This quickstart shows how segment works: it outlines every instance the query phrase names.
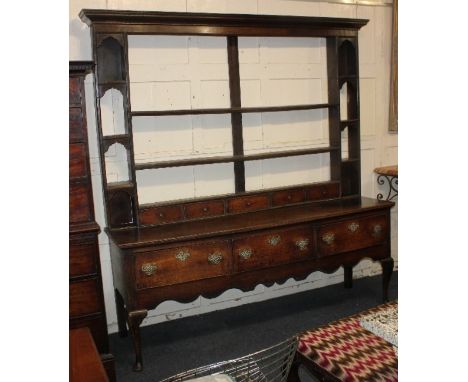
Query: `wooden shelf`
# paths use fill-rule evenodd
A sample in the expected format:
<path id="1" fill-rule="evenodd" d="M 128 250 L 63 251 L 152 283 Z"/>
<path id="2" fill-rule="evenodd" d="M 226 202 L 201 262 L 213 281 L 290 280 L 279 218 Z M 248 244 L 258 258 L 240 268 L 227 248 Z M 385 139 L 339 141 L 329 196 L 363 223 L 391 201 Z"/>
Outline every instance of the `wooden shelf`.
<path id="1" fill-rule="evenodd" d="M 122 181 L 120 182 L 112 182 L 107 184 L 107 187 L 106 187 L 108 191 L 126 190 L 133 189 L 134 187 L 134 183 L 130 181 Z"/>
<path id="2" fill-rule="evenodd" d="M 343 129 L 347 126 L 352 125 L 359 122 L 359 119 L 347 119 L 349 120 L 344 120 L 340 121 L 341 129 Z"/>
<path id="3" fill-rule="evenodd" d="M 348 75 L 339 75 L 339 79 L 342 80 L 351 80 L 356 79 L 359 77 L 356 75 L 350 75 L 346 74 Z"/>
<path id="4" fill-rule="evenodd" d="M 109 81 L 99 82 L 98 85 L 100 86 L 104 86 L 121 85 L 126 85 L 126 81 L 124 80 L 112 80 L 114 81 Z"/>
<path id="5" fill-rule="evenodd" d="M 185 159 L 169 161 L 165 161 L 142 163 L 135 163 L 135 170 L 142 170 L 185 166 L 224 163 L 235 162 L 261 160 L 293 156 L 297 156 L 315 154 L 330 152 L 339 150 L 339 147 L 331 146 L 316 148 L 310 149 L 281 151 L 255 154 L 247 155 L 207 157 L 190 159 Z"/>
<path id="6" fill-rule="evenodd" d="M 359 162 L 359 159 L 357 158 L 349 158 L 347 159 L 342 159 L 341 162 L 342 164 L 346 164 L 357 163 Z"/>
<path id="7" fill-rule="evenodd" d="M 241 107 L 219 108 L 191 109 L 172 110 L 154 111 L 135 111 L 131 113 L 131 117 L 154 116 L 188 115 L 211 114 L 226 114 L 239 112 L 240 113 L 251 113 L 274 112 L 288 111 L 309 110 L 336 107 L 336 104 L 331 104 L 326 103 L 322 104 L 312 104 L 300 105 L 278 106 L 256 107 Z"/>

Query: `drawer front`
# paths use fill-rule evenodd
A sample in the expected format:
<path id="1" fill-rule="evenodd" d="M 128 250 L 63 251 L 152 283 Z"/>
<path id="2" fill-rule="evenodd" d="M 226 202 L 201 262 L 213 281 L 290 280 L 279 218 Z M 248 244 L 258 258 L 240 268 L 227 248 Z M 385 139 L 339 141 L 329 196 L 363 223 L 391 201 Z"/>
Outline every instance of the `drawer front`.
<path id="1" fill-rule="evenodd" d="M 236 213 L 252 211 L 268 208 L 268 195 L 252 195 L 250 196 L 246 196 L 233 198 L 228 200 L 228 213 Z"/>
<path id="2" fill-rule="evenodd" d="M 303 202 L 305 199 L 305 193 L 304 189 L 295 189 L 291 190 L 279 191 L 273 193 L 272 200 L 272 206 L 278 206 L 296 203 Z"/>
<path id="3" fill-rule="evenodd" d="M 101 312 L 100 296 L 99 292 L 98 279 L 92 279 L 83 281 L 70 283 L 69 288 L 69 312 L 70 318 L 85 315 Z"/>
<path id="4" fill-rule="evenodd" d="M 70 185 L 69 190 L 69 222 L 73 223 L 89 221 L 92 219 L 91 204 L 89 199 L 89 195 L 88 184 L 78 184 L 76 185 Z"/>
<path id="5" fill-rule="evenodd" d="M 230 247 L 228 241 L 215 241 L 183 246 L 143 253 L 139 253 L 135 255 L 135 268 L 137 289 L 141 289 L 181 283 L 209 278 L 227 274 L 230 270 L 231 256 Z"/>
<path id="6" fill-rule="evenodd" d="M 386 215 L 378 215 L 380 216 L 363 217 L 359 217 L 352 219 L 348 219 L 344 221 L 321 226 L 318 231 L 318 243 L 319 255 L 324 256 L 330 255 L 338 253 L 356 250 L 380 244 L 386 240 L 388 233 L 388 224 Z"/>
<path id="7" fill-rule="evenodd" d="M 86 152 L 86 148 L 84 143 L 79 143 L 75 144 L 69 144 L 69 177 L 71 178 L 84 177 L 88 175 L 87 173 Z"/>
<path id="8" fill-rule="evenodd" d="M 187 218 L 190 219 L 200 218 L 212 216 L 218 216 L 224 214 L 224 201 L 209 201 L 207 202 L 202 202 L 192 203 L 185 205 L 185 213 Z"/>
<path id="9" fill-rule="evenodd" d="M 81 103 L 81 82 L 80 78 L 69 78 L 69 103 L 72 104 L 77 104 Z"/>
<path id="10" fill-rule="evenodd" d="M 69 109 L 69 141 L 83 141 L 84 139 L 83 130 L 82 111 L 81 107 L 73 107 Z"/>
<path id="11" fill-rule="evenodd" d="M 145 209 L 139 211 L 140 224 L 160 224 L 174 222 L 181 220 L 183 218 L 182 209 L 180 206 L 162 206 L 160 207 L 154 207 Z"/>
<path id="12" fill-rule="evenodd" d="M 69 248 L 69 276 L 74 277 L 82 275 L 88 275 L 97 273 L 98 245 L 96 241 L 92 243 L 80 244 L 74 244 L 70 243 Z"/>
<path id="13" fill-rule="evenodd" d="M 307 199 L 312 201 L 314 200 L 318 200 L 331 198 L 338 197 L 340 193 L 340 187 L 339 183 L 327 183 L 322 185 L 316 185 L 308 189 L 307 190 Z"/>
<path id="14" fill-rule="evenodd" d="M 273 230 L 263 234 L 254 235 L 234 240 L 233 245 L 233 255 L 235 260 L 236 268 L 239 272 L 255 269 L 268 267 L 290 262 L 306 260 L 312 258 L 315 252 L 314 248 L 313 231 L 312 227 L 302 227 L 293 229 Z"/>

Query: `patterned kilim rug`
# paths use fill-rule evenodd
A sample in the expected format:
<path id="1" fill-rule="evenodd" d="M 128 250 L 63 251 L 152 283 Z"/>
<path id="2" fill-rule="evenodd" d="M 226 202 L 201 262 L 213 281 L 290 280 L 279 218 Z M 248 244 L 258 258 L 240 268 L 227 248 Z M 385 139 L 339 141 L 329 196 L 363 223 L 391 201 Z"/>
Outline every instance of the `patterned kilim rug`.
<path id="1" fill-rule="evenodd" d="M 299 341 L 298 352 L 309 361 L 313 363 L 313 369 L 321 371 L 339 381 L 348 382 L 396 382 L 398 378 L 397 368 L 398 364 L 397 356 L 391 343 L 363 328 L 359 320 L 368 315 L 383 312 L 390 308 L 393 309 L 397 307 L 397 302 L 390 302 L 353 316 L 342 319 L 306 332 L 302 334 Z"/>

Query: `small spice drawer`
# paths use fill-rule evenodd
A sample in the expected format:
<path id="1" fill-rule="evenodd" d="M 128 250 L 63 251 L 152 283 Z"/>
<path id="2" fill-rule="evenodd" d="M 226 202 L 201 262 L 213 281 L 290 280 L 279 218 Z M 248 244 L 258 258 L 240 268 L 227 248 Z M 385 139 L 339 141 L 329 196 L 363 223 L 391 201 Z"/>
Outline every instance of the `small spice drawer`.
<path id="1" fill-rule="evenodd" d="M 239 213 L 243 212 L 254 211 L 264 209 L 268 207 L 268 195 L 247 195 L 249 196 L 235 197 L 227 200 L 227 205 L 228 213 Z"/>
<path id="2" fill-rule="evenodd" d="M 292 190 L 278 191 L 273 193 L 272 200 L 272 206 L 279 206 L 302 202 L 305 200 L 305 193 L 304 189 L 290 189 Z"/>
<path id="3" fill-rule="evenodd" d="M 192 219 L 199 218 L 223 215 L 224 213 L 224 202 L 221 200 L 214 200 L 216 201 L 199 202 L 186 204 L 184 207 L 185 209 L 185 214 L 188 219 Z"/>
<path id="4" fill-rule="evenodd" d="M 163 206 L 159 207 L 154 207 L 140 210 L 139 215 L 140 220 L 140 224 L 159 224 L 175 222 L 181 220 L 183 217 L 182 208 L 179 206 Z"/>
<path id="5" fill-rule="evenodd" d="M 273 230 L 263 234 L 253 235 L 233 240 L 233 254 L 236 270 L 241 272 L 253 269 L 263 268 L 291 262 L 306 260 L 311 258 L 315 254 L 313 236 L 313 231 L 311 227 L 307 226 L 299 228 L 278 230 Z"/>
<path id="6" fill-rule="evenodd" d="M 386 215 L 377 215 L 379 216 L 362 217 L 358 217 L 331 224 L 321 226 L 318 230 L 318 246 L 319 256 L 326 256 L 360 249 L 380 244 L 386 240 L 388 231 L 388 224 Z"/>
<path id="7" fill-rule="evenodd" d="M 228 274 L 231 267 L 231 249 L 228 241 L 213 241 L 193 244 L 148 252 L 135 253 L 135 276 L 137 289 L 142 289 L 160 286 L 170 285 L 204 279 Z"/>

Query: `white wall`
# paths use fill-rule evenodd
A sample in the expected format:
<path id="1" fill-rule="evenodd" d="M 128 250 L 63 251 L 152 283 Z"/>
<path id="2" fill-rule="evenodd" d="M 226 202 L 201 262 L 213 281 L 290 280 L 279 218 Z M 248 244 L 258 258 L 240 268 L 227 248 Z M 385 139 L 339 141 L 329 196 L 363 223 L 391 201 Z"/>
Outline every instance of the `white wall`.
<path id="1" fill-rule="evenodd" d="M 388 133 L 389 77 L 391 29 L 391 7 L 342 4 L 311 1 L 277 0 L 139 0 L 70 0 L 70 60 L 88 60 L 92 58 L 89 28 L 78 19 L 77 15 L 82 8 L 269 14 L 365 18 L 371 20 L 359 33 L 360 64 L 362 185 L 362 195 L 373 197 L 385 188 L 377 185 L 373 168 L 397 163 L 397 135 Z M 226 65 L 222 39 L 173 38 L 169 41 L 149 39 L 134 41 L 131 57 L 132 103 L 147 102 L 151 108 L 161 104 L 161 98 L 150 89 L 159 79 L 158 70 L 163 70 L 167 88 L 173 95 L 169 103 L 186 107 L 221 107 L 226 89 Z M 320 39 L 308 39 L 307 43 L 292 40 L 286 43 L 288 54 L 277 54 L 276 45 L 284 46 L 285 42 L 277 39 L 248 39 L 240 43 L 241 76 L 245 76 L 244 89 L 252 97 L 242 100 L 250 105 L 284 103 L 282 99 L 271 99 L 272 92 L 267 90 L 271 84 L 289 87 L 297 95 L 303 90 L 311 90 L 312 102 L 326 102 L 326 78 L 324 44 Z M 137 162 L 177 156 L 182 157 L 206 154 L 213 155 L 230 152 L 230 129 L 222 115 L 210 120 L 199 117 L 180 119 L 174 125 L 187 127 L 170 133 L 173 142 L 178 143 L 166 151 L 154 143 L 168 134 L 167 130 L 152 129 L 156 124 L 151 120 L 141 120 L 135 127 L 135 158 Z M 259 285 L 251 292 L 244 293 L 237 290 L 229 290 L 217 298 L 209 300 L 200 297 L 187 305 L 168 300 L 149 314 L 144 325 L 267 299 L 324 286 L 342 281 L 342 269 L 331 275 L 317 272 L 300 282 L 289 279 L 284 285 L 275 285 L 269 288 Z M 284 135 L 282 115 L 253 115 L 243 121 L 247 152 L 259 152 L 284 147 L 290 149 L 328 145 L 328 129 L 326 117 L 321 111 L 313 116 L 314 123 L 304 123 L 299 112 L 295 114 L 293 127 Z M 175 195 L 171 183 L 177 183 L 177 197 L 199 196 L 213 191 L 219 193 L 230 192 L 232 187 L 232 171 L 228 165 L 207 169 L 188 169 L 168 173 L 166 184 L 155 184 L 152 176 L 145 171 L 138 178 L 140 203 L 159 200 Z M 287 183 L 325 180 L 328 176 L 328 159 L 326 155 L 307 158 L 308 166 L 304 167 L 304 157 L 252 163 L 246 167 L 248 189 L 265 188 Z M 94 92 L 91 74 L 86 79 L 89 142 L 96 220 L 104 228 L 105 223 L 94 109 Z M 117 331 L 108 239 L 102 232 L 99 237 L 104 290 L 109 331 Z M 110 173 L 114 180 L 122 180 L 125 159 L 120 149 L 108 151 Z M 380 273 L 380 266 L 369 261 L 364 261 L 355 268 L 355 278 Z M 397 261 L 397 206 L 392 210 L 392 255 Z M 189 86 L 193 99 L 181 99 L 185 93 L 176 89 Z M 165 50 L 162 61 L 151 55 L 156 48 Z M 119 125 L 119 114 L 110 114 L 112 125 Z M 109 97 L 111 102 L 118 103 L 117 97 Z M 138 99 L 138 86 L 142 91 L 142 97 Z M 205 74 L 193 78 L 193 72 Z M 310 87 L 301 89 L 308 82 Z"/>

